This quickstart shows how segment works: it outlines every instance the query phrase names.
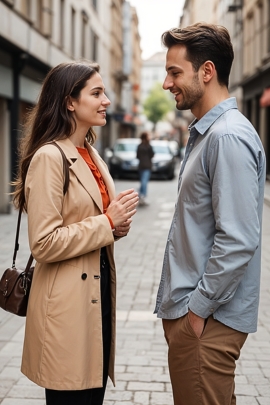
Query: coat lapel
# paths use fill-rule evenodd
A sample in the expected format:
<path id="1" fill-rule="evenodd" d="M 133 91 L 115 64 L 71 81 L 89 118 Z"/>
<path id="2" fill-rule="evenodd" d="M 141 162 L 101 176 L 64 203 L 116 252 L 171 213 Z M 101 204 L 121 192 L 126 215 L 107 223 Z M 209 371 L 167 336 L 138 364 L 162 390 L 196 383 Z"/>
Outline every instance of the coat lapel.
<path id="1" fill-rule="evenodd" d="M 101 195 L 96 181 L 91 171 L 71 141 L 67 137 L 66 139 L 57 141 L 57 144 L 61 147 L 67 158 L 70 164 L 69 168 L 75 175 L 79 181 L 91 197 L 95 202 L 99 209 L 102 214 L 103 212 L 103 205 Z M 99 164 L 98 167 L 100 169 Z"/>

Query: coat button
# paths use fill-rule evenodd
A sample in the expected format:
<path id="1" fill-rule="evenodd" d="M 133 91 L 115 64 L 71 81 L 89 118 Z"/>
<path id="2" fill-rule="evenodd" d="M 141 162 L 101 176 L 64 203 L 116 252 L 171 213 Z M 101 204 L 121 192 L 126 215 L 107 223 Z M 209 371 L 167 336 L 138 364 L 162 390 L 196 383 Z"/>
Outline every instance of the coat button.
<path id="1" fill-rule="evenodd" d="M 98 303 L 98 300 L 96 299 L 91 300 L 92 303 Z"/>
<path id="2" fill-rule="evenodd" d="M 81 276 L 82 280 L 85 280 L 87 278 L 87 274 L 85 273 L 84 272 Z"/>

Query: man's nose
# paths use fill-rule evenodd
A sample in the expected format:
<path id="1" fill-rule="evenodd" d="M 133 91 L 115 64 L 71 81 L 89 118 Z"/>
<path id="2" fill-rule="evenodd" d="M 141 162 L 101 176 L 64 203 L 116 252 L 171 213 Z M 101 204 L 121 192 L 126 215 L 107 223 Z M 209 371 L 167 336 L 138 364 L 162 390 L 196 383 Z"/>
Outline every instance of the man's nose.
<path id="1" fill-rule="evenodd" d="M 164 90 L 166 90 L 170 89 L 173 85 L 172 80 L 169 80 L 171 79 L 167 76 L 164 81 L 163 86 L 162 86 Z"/>

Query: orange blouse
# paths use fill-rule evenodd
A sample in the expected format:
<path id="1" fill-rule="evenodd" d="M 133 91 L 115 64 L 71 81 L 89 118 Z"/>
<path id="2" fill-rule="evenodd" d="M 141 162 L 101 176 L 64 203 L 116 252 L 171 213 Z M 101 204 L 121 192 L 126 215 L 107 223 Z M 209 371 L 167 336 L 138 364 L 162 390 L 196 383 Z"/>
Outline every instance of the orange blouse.
<path id="1" fill-rule="evenodd" d="M 92 159 L 87 149 L 83 148 L 77 147 L 77 149 L 81 156 L 83 158 L 90 169 L 96 181 L 100 191 L 102 199 L 103 205 L 103 212 L 108 218 L 112 228 L 113 230 L 114 226 L 111 219 L 108 214 L 106 214 L 107 209 L 110 203 L 110 200 L 107 188 L 105 183 L 100 172 L 95 164 Z"/>

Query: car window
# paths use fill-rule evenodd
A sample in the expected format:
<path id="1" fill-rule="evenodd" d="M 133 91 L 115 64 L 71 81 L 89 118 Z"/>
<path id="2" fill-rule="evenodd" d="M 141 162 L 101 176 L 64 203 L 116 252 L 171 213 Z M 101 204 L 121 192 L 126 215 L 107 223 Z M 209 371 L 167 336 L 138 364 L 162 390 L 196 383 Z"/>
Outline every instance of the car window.
<path id="1" fill-rule="evenodd" d="M 168 154 L 168 153 L 170 154 L 171 152 L 168 146 L 164 145 L 152 145 L 154 152 L 155 153 L 164 154 Z"/>
<path id="2" fill-rule="evenodd" d="M 137 149 L 137 144 L 129 143 L 119 143 L 115 145 L 115 151 L 136 151 Z"/>

